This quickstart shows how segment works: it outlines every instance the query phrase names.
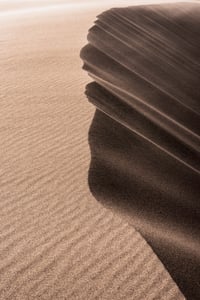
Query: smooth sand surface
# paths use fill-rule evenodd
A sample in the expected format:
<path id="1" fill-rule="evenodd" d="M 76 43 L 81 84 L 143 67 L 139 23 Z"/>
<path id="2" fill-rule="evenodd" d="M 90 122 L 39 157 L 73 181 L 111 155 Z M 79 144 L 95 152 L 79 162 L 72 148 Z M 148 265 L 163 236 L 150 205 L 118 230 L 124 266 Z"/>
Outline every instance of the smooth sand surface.
<path id="1" fill-rule="evenodd" d="M 95 109 L 88 103 L 84 94 L 85 86 L 89 79 L 81 69 L 82 63 L 79 57 L 80 50 L 86 42 L 86 34 L 96 15 L 113 4 L 99 3 L 96 7 L 88 5 L 60 6 L 49 8 L 46 0 L 42 10 L 38 5 L 35 9 L 23 5 L 15 9 L 16 2 L 8 1 L 9 9 L 5 5 L 0 13 L 0 128 L 0 246 L 0 300 L 47 299 L 155 299 L 185 299 L 161 263 L 142 237 L 131 227 L 100 205 L 89 192 L 87 177 L 90 160 L 90 153 L 88 145 L 88 131 Z"/>

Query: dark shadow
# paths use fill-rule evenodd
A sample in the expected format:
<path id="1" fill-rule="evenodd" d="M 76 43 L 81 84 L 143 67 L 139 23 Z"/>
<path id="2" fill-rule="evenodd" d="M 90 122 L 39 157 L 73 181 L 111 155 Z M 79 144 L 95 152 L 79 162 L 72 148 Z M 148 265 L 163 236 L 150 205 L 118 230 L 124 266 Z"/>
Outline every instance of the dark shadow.
<path id="1" fill-rule="evenodd" d="M 138 230 L 148 242 L 165 266 L 187 299 L 195 300 L 200 299 L 200 87 L 200 54 L 199 50 L 200 42 L 200 4 L 192 4 L 180 3 L 178 4 L 151 5 L 109 10 L 100 15 L 88 35 L 89 44 L 82 49 L 81 56 L 84 62 L 84 68 L 95 81 L 86 87 L 86 94 L 89 100 L 97 109 L 89 131 L 89 141 L 91 152 L 91 163 L 89 173 L 89 185 L 94 197 L 104 205 L 115 211 Z"/>
<path id="2" fill-rule="evenodd" d="M 199 213 L 199 177 L 188 170 L 175 161 L 170 159 L 165 155 L 154 149 L 150 144 L 146 143 L 139 137 L 128 130 L 101 112 L 97 110 L 90 128 L 89 137 L 89 141 L 91 152 L 91 163 L 89 171 L 89 186 L 94 197 L 105 205 L 118 213 L 131 224 L 135 226 L 148 242 L 167 269 L 183 293 L 187 298 L 192 300 L 199 299 L 200 291 L 199 279 L 200 277 L 200 255 L 199 251 L 200 247 Z"/>

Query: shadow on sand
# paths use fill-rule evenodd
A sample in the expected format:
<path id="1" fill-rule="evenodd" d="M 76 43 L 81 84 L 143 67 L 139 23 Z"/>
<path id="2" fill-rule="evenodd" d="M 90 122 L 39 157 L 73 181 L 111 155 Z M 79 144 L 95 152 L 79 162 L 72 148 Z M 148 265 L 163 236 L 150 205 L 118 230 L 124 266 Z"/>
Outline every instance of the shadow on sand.
<path id="1" fill-rule="evenodd" d="M 199 177 L 179 163 L 172 159 L 171 160 L 164 154 L 159 151 L 155 151 L 154 147 L 101 112 L 97 110 L 91 125 L 89 133 L 89 141 L 91 152 L 91 163 L 89 171 L 89 186 L 94 197 L 107 207 L 111 208 L 136 228 L 144 237 L 156 253 L 184 294 L 187 298 L 192 300 L 199 299 L 200 291 L 199 281 L 200 275 L 200 256 L 199 252 L 200 246 L 199 213 Z"/>
<path id="2" fill-rule="evenodd" d="M 200 69 L 200 54 L 199 50 L 200 42 L 200 4 L 178 3 L 180 4 L 152 5 L 115 9 L 102 13 L 89 31 L 88 38 L 89 44 L 82 49 L 81 56 L 84 62 L 84 68 L 95 81 L 86 87 L 86 94 L 89 100 L 97 109 L 89 131 L 89 141 L 91 152 L 91 163 L 89 173 L 89 186 L 95 198 L 118 213 L 141 233 L 151 246 L 187 298 L 193 300 L 199 299 L 200 293 L 200 138 L 200 83 L 199 79 Z"/>

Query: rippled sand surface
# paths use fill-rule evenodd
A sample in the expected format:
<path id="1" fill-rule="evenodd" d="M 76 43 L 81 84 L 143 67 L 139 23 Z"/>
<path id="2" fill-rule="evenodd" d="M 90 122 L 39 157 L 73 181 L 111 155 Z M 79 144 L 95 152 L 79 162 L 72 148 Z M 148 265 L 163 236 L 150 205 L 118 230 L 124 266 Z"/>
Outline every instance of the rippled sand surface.
<path id="1" fill-rule="evenodd" d="M 21 299 L 135 299 L 185 299 L 161 263 L 143 238 L 133 228 L 104 208 L 93 198 L 88 189 L 87 176 L 90 160 L 90 154 L 88 144 L 88 129 L 94 114 L 94 108 L 88 103 L 84 93 L 85 86 L 88 82 L 88 77 L 81 69 L 82 63 L 79 58 L 80 49 L 86 42 L 86 34 L 96 15 L 114 4 L 99 2 L 71 2 L 35 1 L 26 2 L 22 1 L 0 1 L 0 9 L 0 138 L 1 142 L 0 155 L 0 299 Z M 131 3 L 124 0 L 123 5 Z"/>

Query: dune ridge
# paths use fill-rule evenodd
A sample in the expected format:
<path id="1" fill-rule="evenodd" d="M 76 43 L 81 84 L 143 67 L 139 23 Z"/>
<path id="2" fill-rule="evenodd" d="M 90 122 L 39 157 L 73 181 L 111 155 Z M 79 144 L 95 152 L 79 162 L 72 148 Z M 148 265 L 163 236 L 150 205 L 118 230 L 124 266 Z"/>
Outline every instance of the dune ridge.
<path id="1" fill-rule="evenodd" d="M 100 14 L 88 34 L 88 43 L 80 53 L 84 63 L 83 67 L 95 81 L 86 86 L 86 94 L 90 102 L 96 106 L 97 110 L 91 125 L 89 135 L 89 140 L 91 151 L 91 164 L 89 174 L 89 184 L 93 195 L 105 205 L 117 212 L 127 221 L 136 227 L 147 240 L 157 254 L 179 286 L 187 299 L 198 299 L 200 294 L 199 278 L 200 262 L 200 205 L 199 201 L 200 187 L 200 101 L 199 81 L 200 63 L 199 47 L 200 43 L 199 29 L 200 4 L 187 2 L 183 3 L 143 5 L 135 7 L 119 8 L 111 9 Z"/>

